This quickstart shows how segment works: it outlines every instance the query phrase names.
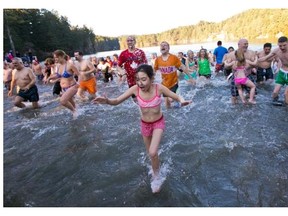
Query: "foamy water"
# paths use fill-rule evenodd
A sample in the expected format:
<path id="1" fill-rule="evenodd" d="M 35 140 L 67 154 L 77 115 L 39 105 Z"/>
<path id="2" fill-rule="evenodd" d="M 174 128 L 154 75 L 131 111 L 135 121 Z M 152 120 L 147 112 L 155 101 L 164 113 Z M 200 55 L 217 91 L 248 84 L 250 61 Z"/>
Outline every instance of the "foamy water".
<path id="1" fill-rule="evenodd" d="M 117 106 L 95 105 L 77 100 L 78 118 L 74 120 L 71 113 L 59 105 L 59 99 L 52 96 L 51 86 L 39 85 L 41 109 L 33 110 L 29 107 L 24 110 L 13 107 L 12 98 L 4 97 L 4 206 L 114 206 L 136 206 L 140 207 L 161 206 L 288 206 L 287 160 L 288 156 L 287 107 L 278 107 L 270 105 L 273 84 L 258 88 L 257 102 L 256 106 L 232 105 L 230 101 L 230 88 L 223 76 L 217 76 L 208 83 L 198 83 L 195 87 L 189 84 L 180 76 L 178 95 L 194 102 L 189 106 L 167 110 L 163 104 L 163 111 L 166 121 L 166 127 L 159 150 L 161 166 L 159 178 L 153 181 L 151 173 L 151 163 L 146 153 L 145 148 L 140 132 L 140 121 L 139 108 L 130 99 Z M 107 94 L 108 97 L 116 97 L 127 89 L 126 85 L 119 86 L 116 82 L 106 84 L 98 81 L 98 95 Z M 153 195 L 152 190 L 161 186 L 161 192 Z M 156 82 L 160 82 L 160 76 L 156 75 Z"/>

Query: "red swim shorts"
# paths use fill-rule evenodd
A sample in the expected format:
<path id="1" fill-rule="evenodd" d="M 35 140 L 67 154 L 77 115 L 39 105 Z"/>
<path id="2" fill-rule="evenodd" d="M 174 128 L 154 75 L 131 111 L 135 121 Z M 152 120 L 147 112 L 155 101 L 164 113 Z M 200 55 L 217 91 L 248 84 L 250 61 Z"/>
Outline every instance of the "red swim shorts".
<path id="1" fill-rule="evenodd" d="M 147 137 L 152 136 L 154 128 L 155 129 L 160 129 L 164 130 L 165 128 L 165 121 L 163 115 L 162 116 L 162 117 L 156 121 L 154 122 L 146 122 L 142 120 L 141 121 L 141 133 L 142 135 Z"/>

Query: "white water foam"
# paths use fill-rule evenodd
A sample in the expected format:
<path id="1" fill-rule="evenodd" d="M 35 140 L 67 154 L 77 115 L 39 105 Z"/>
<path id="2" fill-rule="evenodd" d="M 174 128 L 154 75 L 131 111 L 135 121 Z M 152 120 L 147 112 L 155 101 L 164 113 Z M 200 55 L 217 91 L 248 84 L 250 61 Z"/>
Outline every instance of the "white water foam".
<path id="1" fill-rule="evenodd" d="M 151 166 L 148 174 L 151 175 L 152 175 L 151 180 L 151 189 L 153 193 L 157 193 L 160 192 L 162 186 L 168 175 L 170 171 L 170 164 L 165 162 L 165 163 L 162 164 L 160 168 L 159 173 L 157 176 L 153 176 L 153 171 Z"/>
<path id="2" fill-rule="evenodd" d="M 38 133 L 35 133 L 37 134 L 33 137 L 33 141 L 34 140 L 49 132 L 54 131 L 58 128 L 54 125 L 51 126 L 48 126 L 50 127 L 40 129 Z"/>

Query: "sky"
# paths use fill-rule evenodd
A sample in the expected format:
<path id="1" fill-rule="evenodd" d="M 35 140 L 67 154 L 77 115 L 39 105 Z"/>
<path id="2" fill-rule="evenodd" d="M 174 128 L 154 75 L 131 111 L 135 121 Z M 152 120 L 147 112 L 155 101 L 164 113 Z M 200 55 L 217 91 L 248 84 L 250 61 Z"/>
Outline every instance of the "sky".
<path id="1" fill-rule="evenodd" d="M 232 16 L 253 8 L 288 8 L 288 1 L 284 0 L 195 0 L 140 0 L 108 0 L 104 1 L 86 0 L 75 1 L 71 0 L 67 1 L 63 0 L 51 0 L 47 1 L 41 0 L 13 0 L 9 1 L 2 1 L 1 7 L 6 8 L 34 8 L 52 10 L 57 11 L 59 15 L 66 16 L 72 26 L 76 26 L 83 27 L 83 24 L 90 29 L 97 35 L 116 37 L 123 35 L 137 35 L 158 33 L 177 27 L 197 24 L 200 21 L 220 22 Z"/>

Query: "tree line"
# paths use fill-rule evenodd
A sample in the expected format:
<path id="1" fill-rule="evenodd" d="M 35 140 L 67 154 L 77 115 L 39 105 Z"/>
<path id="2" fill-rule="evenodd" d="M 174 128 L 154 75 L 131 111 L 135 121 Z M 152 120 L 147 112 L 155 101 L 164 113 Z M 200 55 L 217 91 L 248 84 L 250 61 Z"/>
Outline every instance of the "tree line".
<path id="1" fill-rule="evenodd" d="M 4 51 L 7 52 L 11 49 L 14 55 L 17 50 L 22 56 L 30 50 L 41 60 L 49 56 L 57 49 L 62 49 L 69 55 L 73 55 L 75 50 L 80 50 L 86 54 L 90 54 L 105 50 L 117 50 L 120 48 L 117 38 L 98 36 L 95 35 L 92 29 L 89 29 L 85 26 L 81 27 L 75 26 L 71 26 L 67 17 L 61 16 L 55 11 L 49 11 L 45 9 L 4 9 Z"/>
<path id="2" fill-rule="evenodd" d="M 72 55 L 75 50 L 80 50 L 87 54 L 93 54 L 98 52 L 123 49 L 127 49 L 126 39 L 126 35 L 115 37 L 110 37 L 95 35 L 92 29 L 85 27 L 71 26 L 67 17 L 59 15 L 57 11 L 49 11 L 45 9 L 4 9 L 4 51 L 7 52 L 11 49 L 14 54 L 17 51 L 22 54 L 26 53 L 29 49 L 41 60 L 50 55 L 56 49 L 63 49 L 67 54 Z M 242 38 L 246 38 L 252 43 L 264 43 L 266 42 L 277 43 L 277 38 L 283 35 L 288 36 L 288 9 L 251 9 L 231 17 L 219 23 L 201 21 L 195 25 L 184 26 L 176 28 L 156 34 L 140 35 L 136 35 L 137 43 L 137 47 L 147 47 L 159 45 L 161 41 L 167 41 L 172 45 L 191 44 L 195 43 L 210 42 L 220 40 L 230 42 L 235 42 Z"/>
<path id="3" fill-rule="evenodd" d="M 172 45 L 192 44 L 195 43 L 211 42 L 220 40 L 228 42 L 236 42 L 241 38 L 246 38 L 250 43 L 261 44 L 266 42 L 277 43 L 277 39 L 282 35 L 288 36 L 288 9 L 251 9 L 231 17 L 219 23 L 201 21 L 195 25 L 192 25 L 180 27 L 156 34 L 142 35 L 137 37 L 137 46 L 142 47 L 153 46 L 157 46 L 163 41 L 167 41 Z M 120 48 L 123 49 L 126 45 L 123 40 L 120 40 Z"/>

